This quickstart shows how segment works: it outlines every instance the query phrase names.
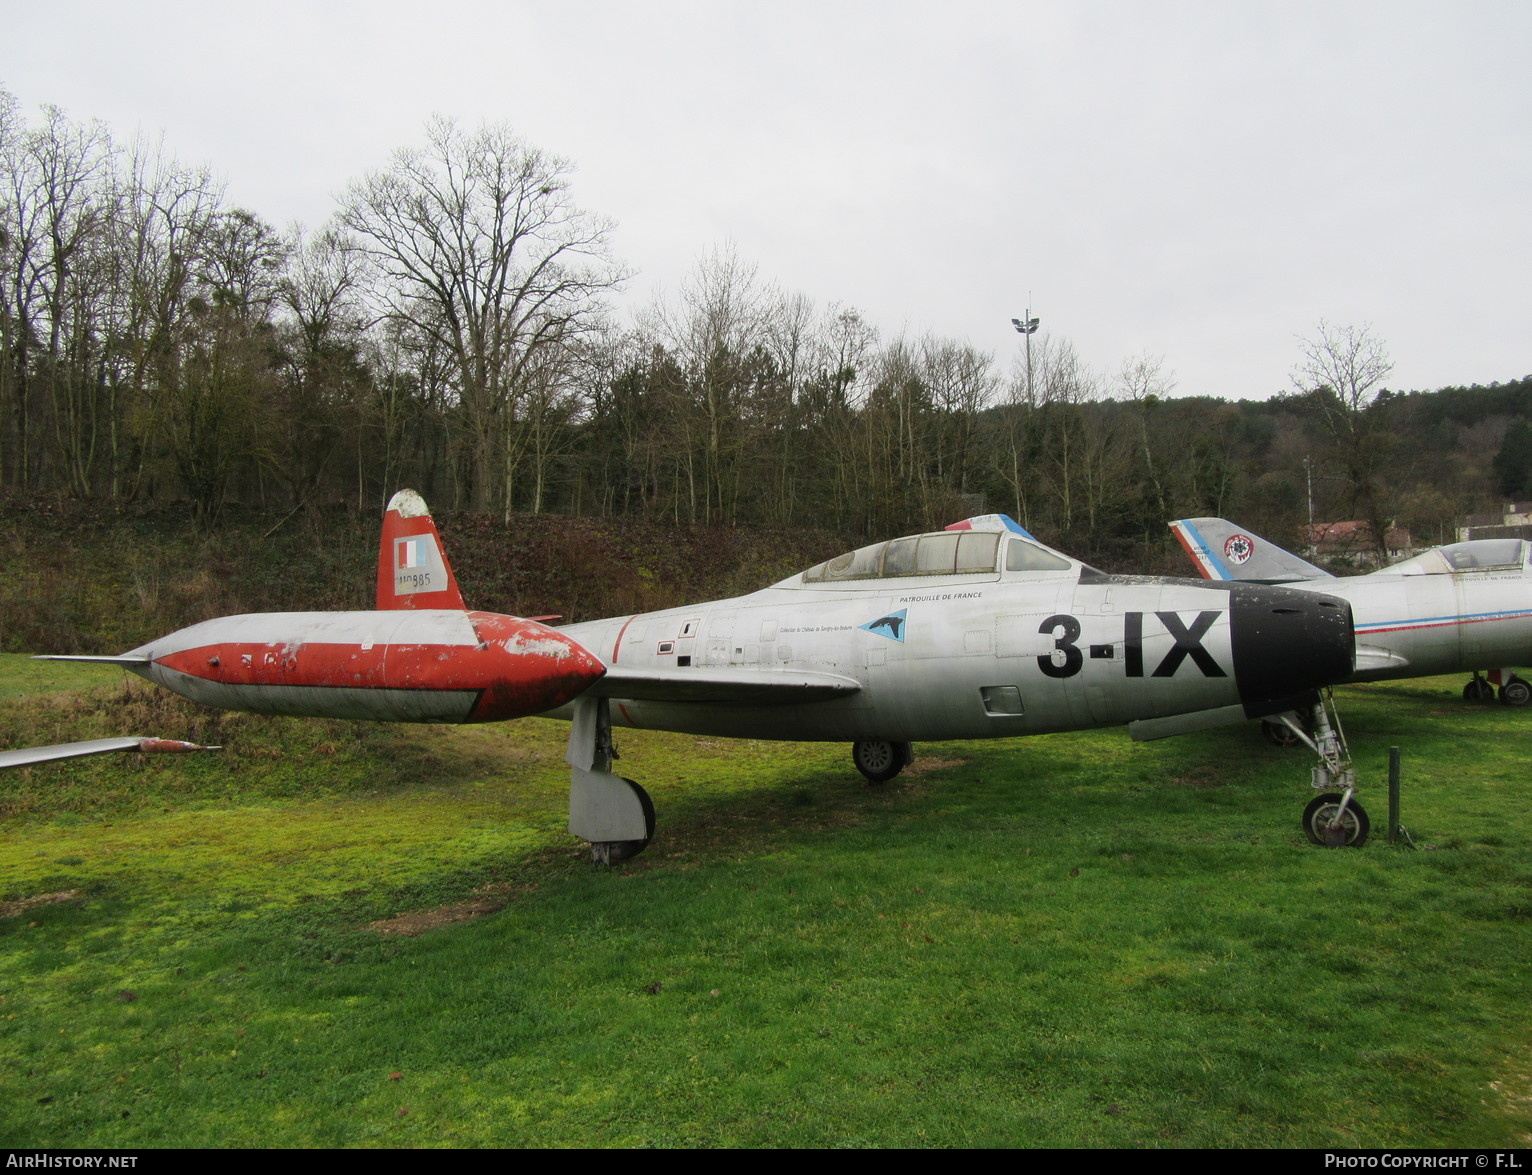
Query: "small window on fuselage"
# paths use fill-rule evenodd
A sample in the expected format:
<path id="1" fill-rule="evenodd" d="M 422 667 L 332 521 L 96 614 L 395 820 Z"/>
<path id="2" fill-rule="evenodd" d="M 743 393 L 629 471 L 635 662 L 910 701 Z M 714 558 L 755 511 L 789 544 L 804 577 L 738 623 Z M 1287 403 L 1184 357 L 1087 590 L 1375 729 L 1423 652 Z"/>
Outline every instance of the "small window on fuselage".
<path id="1" fill-rule="evenodd" d="M 1008 543 L 1006 558 L 1006 571 L 1056 571 L 1067 570 L 1071 567 L 1068 561 L 1057 555 L 1014 536 Z"/>

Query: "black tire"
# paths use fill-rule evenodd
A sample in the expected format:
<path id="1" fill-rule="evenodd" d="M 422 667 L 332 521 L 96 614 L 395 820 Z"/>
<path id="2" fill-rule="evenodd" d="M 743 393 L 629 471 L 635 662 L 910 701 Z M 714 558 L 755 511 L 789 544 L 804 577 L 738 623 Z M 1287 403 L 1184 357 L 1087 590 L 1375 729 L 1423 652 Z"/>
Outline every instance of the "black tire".
<path id="1" fill-rule="evenodd" d="M 1500 688 L 1499 699 L 1502 704 L 1515 707 L 1527 706 L 1532 700 L 1532 685 L 1519 677 L 1514 676 Z"/>
<path id="2" fill-rule="evenodd" d="M 616 863 L 632 859 L 644 851 L 649 845 L 655 830 L 655 811 L 651 798 L 643 787 L 634 781 L 624 777 L 624 781 L 636 793 L 641 805 L 645 822 L 646 834 L 644 839 L 609 843 L 608 858 L 609 863 Z"/>
<path id="3" fill-rule="evenodd" d="M 909 758 L 909 744 L 872 739 L 858 741 L 853 744 L 852 753 L 853 761 L 858 770 L 870 784 L 881 784 L 897 776 L 902 770 Z"/>
<path id="4" fill-rule="evenodd" d="M 1475 703 L 1489 702 L 1495 700 L 1495 687 L 1489 682 L 1481 678 L 1476 678 L 1465 684 L 1462 693 L 1463 699 L 1468 702 Z"/>
<path id="5" fill-rule="evenodd" d="M 1305 808 L 1302 821 L 1304 831 L 1310 841 L 1319 846 L 1327 846 L 1326 831 L 1342 799 L 1341 793 L 1325 793 L 1316 797 Z M 1354 798 L 1347 805 L 1342 824 L 1345 834 L 1344 847 L 1360 848 L 1366 842 L 1370 829 L 1370 823 L 1365 811 Z"/>

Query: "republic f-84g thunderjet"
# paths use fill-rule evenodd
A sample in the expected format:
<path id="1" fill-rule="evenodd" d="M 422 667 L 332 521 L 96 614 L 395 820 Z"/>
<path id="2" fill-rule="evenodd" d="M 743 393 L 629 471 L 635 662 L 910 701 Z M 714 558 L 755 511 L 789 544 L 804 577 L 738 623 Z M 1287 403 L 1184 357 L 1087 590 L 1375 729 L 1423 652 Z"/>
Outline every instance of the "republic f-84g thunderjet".
<path id="1" fill-rule="evenodd" d="M 604 862 L 636 855 L 654 834 L 654 809 L 642 787 L 613 773 L 612 726 L 647 727 L 717 736 L 851 742 L 855 765 L 870 781 L 888 780 L 910 762 L 913 741 L 1019 736 L 1127 723 L 1196 728 L 1205 714 L 1263 717 L 1311 703 L 1318 689 L 1350 675 L 1354 663 L 1351 611 L 1344 599 L 1288 587 L 1105 574 L 1045 546 L 1004 515 L 974 517 L 945 530 L 877 543 L 838 556 L 747 596 L 561 627 L 467 610 L 431 517 L 417 494 L 401 490 L 385 512 L 374 612 L 279 613 L 223 618 L 182 630 L 109 660 L 200 703 L 255 712 L 444 723 L 492 721 L 539 713 L 569 719 L 570 828 Z"/>

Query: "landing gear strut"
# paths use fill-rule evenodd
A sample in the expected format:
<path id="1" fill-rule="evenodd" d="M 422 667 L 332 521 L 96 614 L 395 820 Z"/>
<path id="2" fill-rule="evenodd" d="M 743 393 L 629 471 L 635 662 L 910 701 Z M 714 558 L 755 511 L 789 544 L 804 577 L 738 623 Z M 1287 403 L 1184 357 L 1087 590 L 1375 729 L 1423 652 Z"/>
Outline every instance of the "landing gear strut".
<path id="1" fill-rule="evenodd" d="M 611 736 L 609 705 L 607 698 L 582 697 L 575 702 L 566 759 L 571 768 L 571 783 L 569 828 L 572 834 L 589 842 L 593 862 L 606 865 L 634 858 L 648 846 L 655 830 L 655 811 L 647 792 L 633 780 L 618 776 L 611 771 L 612 762 L 618 757 Z"/>
<path id="2" fill-rule="evenodd" d="M 913 759 L 911 743 L 872 739 L 858 741 L 853 744 L 852 755 L 855 766 L 872 785 L 881 784 L 897 776 Z"/>
<path id="3" fill-rule="evenodd" d="M 1311 711 L 1310 730 L 1305 730 L 1296 713 L 1281 714 L 1280 722 L 1319 757 L 1320 762 L 1312 771 L 1312 787 L 1320 794 L 1306 807 L 1302 821 L 1304 832 L 1311 842 L 1329 847 L 1361 847 L 1367 839 L 1370 823 L 1364 809 L 1355 801 L 1356 777 L 1331 691 L 1324 690 Z M 1328 790 L 1337 787 L 1342 791 Z"/>

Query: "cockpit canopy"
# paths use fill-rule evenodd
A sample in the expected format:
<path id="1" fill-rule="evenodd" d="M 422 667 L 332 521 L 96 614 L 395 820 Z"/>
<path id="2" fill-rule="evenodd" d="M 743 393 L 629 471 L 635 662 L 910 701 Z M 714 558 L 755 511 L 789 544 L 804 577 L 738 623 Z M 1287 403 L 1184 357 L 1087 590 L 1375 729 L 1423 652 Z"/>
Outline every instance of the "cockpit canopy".
<path id="1" fill-rule="evenodd" d="M 1433 548 L 1419 555 L 1392 566 L 1387 570 L 1400 575 L 1444 574 L 1498 570 L 1520 570 L 1526 562 L 1528 544 L 1524 540 L 1515 538 L 1495 538 L 1474 540 Z"/>
<path id="2" fill-rule="evenodd" d="M 947 530 L 874 544 L 834 557 L 802 573 L 801 582 L 806 585 L 833 584 L 854 581 L 933 576 L 996 574 L 1002 572 L 1069 572 L 1077 566 L 1064 557 L 1018 535 L 1000 531 Z"/>

